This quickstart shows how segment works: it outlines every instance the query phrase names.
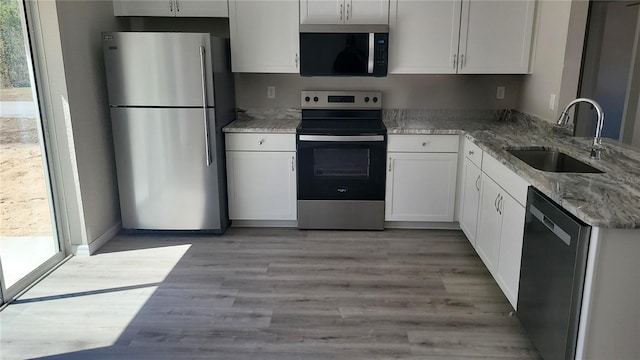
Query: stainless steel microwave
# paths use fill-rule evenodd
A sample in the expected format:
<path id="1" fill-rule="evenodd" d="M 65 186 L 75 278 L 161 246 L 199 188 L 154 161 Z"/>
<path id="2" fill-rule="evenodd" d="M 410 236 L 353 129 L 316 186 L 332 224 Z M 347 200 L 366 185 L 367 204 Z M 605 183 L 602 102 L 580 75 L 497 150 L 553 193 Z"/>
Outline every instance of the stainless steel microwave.
<path id="1" fill-rule="evenodd" d="M 388 61 L 388 26 L 342 25 L 300 25 L 300 72 L 302 76 L 367 76 L 382 77 L 387 75 Z"/>

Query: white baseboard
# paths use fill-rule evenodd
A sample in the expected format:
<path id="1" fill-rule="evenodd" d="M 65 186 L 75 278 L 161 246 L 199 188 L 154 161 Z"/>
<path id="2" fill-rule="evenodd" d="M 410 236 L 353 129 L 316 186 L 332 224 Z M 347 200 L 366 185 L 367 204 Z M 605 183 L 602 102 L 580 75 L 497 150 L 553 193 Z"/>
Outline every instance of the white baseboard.
<path id="1" fill-rule="evenodd" d="M 385 221 L 384 227 L 390 229 L 423 229 L 446 230 L 460 230 L 459 222 L 417 222 L 395 221 Z"/>
<path id="2" fill-rule="evenodd" d="M 232 220 L 231 227 L 281 227 L 286 228 L 288 227 L 293 228 L 297 228 L 297 221 L 293 220 Z"/>
<path id="3" fill-rule="evenodd" d="M 115 224 L 104 233 L 98 237 L 88 245 L 73 245 L 72 250 L 73 254 L 77 256 L 89 256 L 93 254 L 100 248 L 119 233 L 121 229 L 121 222 L 118 222 Z"/>

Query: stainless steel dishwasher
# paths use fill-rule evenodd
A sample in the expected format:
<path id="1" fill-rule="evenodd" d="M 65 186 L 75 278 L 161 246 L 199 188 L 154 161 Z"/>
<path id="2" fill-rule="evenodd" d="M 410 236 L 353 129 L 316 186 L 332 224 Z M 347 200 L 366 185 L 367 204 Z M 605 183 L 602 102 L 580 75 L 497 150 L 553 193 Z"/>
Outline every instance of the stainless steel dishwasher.
<path id="1" fill-rule="evenodd" d="M 586 264 L 591 228 L 567 212 L 534 188 L 530 186 L 528 195 L 519 287 L 517 315 L 540 354 L 545 360 L 560 359 L 574 359 L 582 298 Z"/>

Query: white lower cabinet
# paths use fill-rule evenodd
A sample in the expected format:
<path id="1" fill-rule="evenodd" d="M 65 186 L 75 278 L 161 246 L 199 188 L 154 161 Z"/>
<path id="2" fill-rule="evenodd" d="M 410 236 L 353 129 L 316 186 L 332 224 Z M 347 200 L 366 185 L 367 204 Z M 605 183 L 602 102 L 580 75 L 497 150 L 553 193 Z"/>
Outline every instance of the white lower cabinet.
<path id="1" fill-rule="evenodd" d="M 498 266 L 497 266 L 499 254 L 502 220 L 502 216 L 499 211 L 498 202 L 504 193 L 500 187 L 491 179 L 486 174 L 482 174 L 482 186 L 479 213 L 478 228 L 476 242 L 476 251 L 494 277 L 496 276 Z"/>
<path id="2" fill-rule="evenodd" d="M 505 168 L 498 173 L 490 174 L 482 173 L 482 184 L 475 247 L 478 254 L 513 307 L 517 309 L 517 302 L 520 268 L 525 216 L 525 207 L 493 180 L 489 175 L 499 178 L 506 176 L 518 176 Z M 484 169 L 484 157 L 483 159 L 483 171 Z M 510 183 L 504 186 L 512 186 Z"/>
<path id="3" fill-rule="evenodd" d="M 458 153 L 388 153 L 388 168 L 386 184 L 385 221 L 445 222 L 453 221 L 455 198 L 457 163 Z"/>
<path id="4" fill-rule="evenodd" d="M 402 135 L 394 134 L 388 136 L 387 176 L 386 181 L 385 214 L 385 221 L 424 222 L 453 222 L 455 202 L 459 139 L 459 135 L 442 135 L 420 134 Z"/>
<path id="5" fill-rule="evenodd" d="M 482 180 L 482 174 L 480 168 L 473 163 L 470 159 L 465 157 L 464 161 L 463 176 L 463 181 L 462 196 L 460 214 L 460 226 L 470 242 L 475 247 L 476 245 L 476 238 L 478 218 L 480 195 Z"/>
<path id="6" fill-rule="evenodd" d="M 296 203 L 296 167 L 295 136 L 291 135 L 290 145 L 283 147 L 282 137 L 287 135 L 227 134 L 227 171 L 229 214 L 230 220 L 296 220 L 297 216 Z M 291 147 L 291 151 L 272 151 L 273 149 L 284 150 Z M 260 150 L 257 146 L 262 146 L 267 150 Z"/>
<path id="7" fill-rule="evenodd" d="M 505 196 L 501 206 L 502 220 L 498 266 L 496 281 L 514 308 L 517 309 L 517 304 L 521 259 L 523 242 L 524 228 L 526 212 L 525 207 L 520 204 L 509 195 Z"/>

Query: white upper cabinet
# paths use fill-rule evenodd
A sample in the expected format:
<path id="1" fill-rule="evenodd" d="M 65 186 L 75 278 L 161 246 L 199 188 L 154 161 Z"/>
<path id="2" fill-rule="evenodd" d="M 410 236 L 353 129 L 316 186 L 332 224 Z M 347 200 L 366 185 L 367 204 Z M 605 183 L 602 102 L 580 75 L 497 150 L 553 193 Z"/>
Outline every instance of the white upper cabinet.
<path id="1" fill-rule="evenodd" d="M 176 16 L 193 17 L 228 17 L 228 0 L 175 0 L 177 8 Z"/>
<path id="2" fill-rule="evenodd" d="M 113 4 L 115 16 L 139 16 L 162 17 L 228 17 L 228 9 L 227 0 L 114 0 Z"/>
<path id="3" fill-rule="evenodd" d="M 116 16 L 155 16 L 159 17 L 166 16 L 168 17 L 175 16 L 174 9 L 174 2 L 170 0 L 113 0 L 114 14 Z"/>
<path id="4" fill-rule="evenodd" d="M 346 19 L 345 23 L 350 24 L 374 24 L 387 25 L 389 21 L 389 0 L 345 0 L 346 12 Z"/>
<path id="5" fill-rule="evenodd" d="M 459 54 L 459 73 L 503 73 L 508 74 L 529 72 L 530 55 L 535 1 L 529 0 L 494 1 L 479 0 L 463 1 Z"/>
<path id="6" fill-rule="evenodd" d="M 390 0 L 390 37 L 389 72 L 411 74 L 447 73 L 504 74 L 528 73 L 529 67 L 535 0 L 513 0 L 509 1 L 477 0 L 438 0 L 430 1 L 408 0 Z"/>
<path id="7" fill-rule="evenodd" d="M 398 74 L 437 73 L 456 73 L 454 57 L 457 53 L 459 40 L 460 26 L 461 1 L 425 1 L 391 0 L 390 7 L 389 32 L 389 72 Z"/>
<path id="8" fill-rule="evenodd" d="M 232 72 L 269 73 L 299 73 L 299 6 L 297 1 L 268 1 L 230 0 L 229 5 L 229 16 L 232 68 Z"/>
<path id="9" fill-rule="evenodd" d="M 389 0 L 300 0 L 300 24 L 307 24 L 380 24 L 387 25 L 389 20 Z"/>

